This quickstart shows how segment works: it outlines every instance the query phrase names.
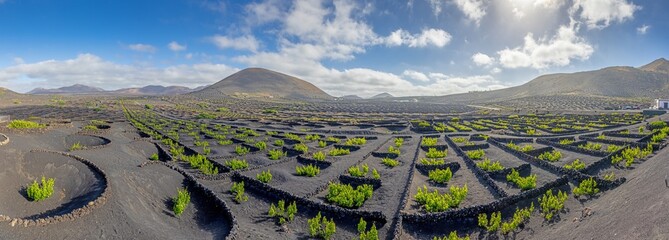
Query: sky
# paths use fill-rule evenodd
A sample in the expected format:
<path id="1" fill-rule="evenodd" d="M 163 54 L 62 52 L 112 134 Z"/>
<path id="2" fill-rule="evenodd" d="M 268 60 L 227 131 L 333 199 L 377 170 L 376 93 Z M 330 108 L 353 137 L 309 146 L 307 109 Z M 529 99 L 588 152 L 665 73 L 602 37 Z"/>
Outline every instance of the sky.
<path id="1" fill-rule="evenodd" d="M 36 87 L 51 88 L 80 84 L 100 87 L 108 90 L 149 85 L 179 85 L 193 88 L 214 83 L 244 68 L 261 67 L 295 76 L 310 82 L 334 96 L 355 95 L 367 97 L 386 92 L 396 96 L 441 95 L 474 91 L 486 91 L 523 84 L 542 74 L 594 70 L 610 66 L 640 66 L 662 57 L 669 58 L 669 1 L 635 0 L 352 0 L 260 0 L 256 1 L 180 0 L 147 1 L 143 0 L 0 0 L 0 86 L 25 93 Z"/>

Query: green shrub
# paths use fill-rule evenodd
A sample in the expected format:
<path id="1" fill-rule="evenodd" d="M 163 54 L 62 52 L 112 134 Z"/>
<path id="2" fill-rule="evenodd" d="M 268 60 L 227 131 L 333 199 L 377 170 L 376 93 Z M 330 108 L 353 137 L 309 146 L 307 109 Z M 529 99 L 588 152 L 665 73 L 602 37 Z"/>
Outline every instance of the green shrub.
<path id="1" fill-rule="evenodd" d="M 319 141 L 318 143 L 318 147 L 321 148 L 325 148 L 327 146 L 327 142 L 325 141 Z"/>
<path id="2" fill-rule="evenodd" d="M 430 193 L 426 186 L 423 186 L 423 188 L 418 188 L 417 194 L 414 197 L 417 202 L 422 205 L 427 212 L 442 212 L 447 210 L 450 208 L 458 207 L 459 205 L 466 197 L 468 190 L 466 185 L 461 188 L 454 186 L 450 186 L 450 193 L 441 194 L 436 190 Z"/>
<path id="3" fill-rule="evenodd" d="M 667 123 L 663 121 L 655 121 L 650 123 L 649 128 L 651 130 L 661 129 L 667 127 Z"/>
<path id="4" fill-rule="evenodd" d="M 388 152 L 393 154 L 400 155 L 401 153 L 401 152 L 399 148 L 392 147 L 394 146 L 390 146 L 389 145 Z"/>
<path id="5" fill-rule="evenodd" d="M 347 184 L 335 183 L 330 183 L 328 189 L 328 193 L 326 197 L 328 201 L 334 203 L 339 206 L 347 208 L 357 208 L 361 206 L 368 199 L 372 197 L 373 191 L 373 186 L 365 184 L 358 186 L 354 189 L 351 185 Z"/>
<path id="6" fill-rule="evenodd" d="M 273 149 L 268 152 L 269 159 L 270 158 L 272 160 L 277 160 L 283 157 L 287 156 L 287 153 L 283 151 L 280 149 Z"/>
<path id="7" fill-rule="evenodd" d="M 316 166 L 309 164 L 311 165 L 303 166 L 298 166 L 296 167 L 296 171 L 297 175 L 302 176 L 314 177 L 320 173 L 320 168 L 319 168 Z"/>
<path id="8" fill-rule="evenodd" d="M 485 156 L 485 151 L 482 149 L 476 149 L 478 150 L 467 151 L 466 154 L 470 159 L 475 160 L 483 159 Z"/>
<path id="9" fill-rule="evenodd" d="M 625 167 L 629 167 L 633 164 L 636 159 L 640 159 L 644 158 L 650 154 L 651 154 L 653 150 L 652 145 L 649 144 L 646 148 L 642 149 L 638 147 L 632 148 L 627 148 L 622 151 L 619 155 L 613 156 L 612 157 L 612 164 L 616 165 L 617 164 L 623 160 L 625 160 Z"/>
<path id="10" fill-rule="evenodd" d="M 384 164 L 386 166 L 391 168 L 399 165 L 399 161 L 388 158 L 383 158 L 382 160 L 382 164 Z"/>
<path id="11" fill-rule="evenodd" d="M 583 195 L 592 196 L 598 193 L 599 192 L 599 188 L 597 188 L 597 184 L 595 180 L 593 178 L 589 178 L 580 182 L 579 186 L 573 189 L 573 194 L 578 197 L 579 196 Z"/>
<path id="12" fill-rule="evenodd" d="M 468 235 L 463 237 L 459 237 L 457 233 L 457 231 L 452 231 L 448 236 L 444 236 L 440 238 L 438 237 L 433 237 L 433 240 L 470 240 L 470 238 Z"/>
<path id="13" fill-rule="evenodd" d="M 526 177 L 520 177 L 520 176 L 519 172 L 514 169 L 511 170 L 513 171 L 506 176 L 507 180 L 508 181 L 513 183 L 517 186 L 523 190 L 527 190 L 532 189 L 536 187 L 536 177 L 538 177 L 534 174 L 531 175 Z"/>
<path id="14" fill-rule="evenodd" d="M 326 154 L 320 151 L 313 153 L 312 156 L 313 159 L 319 161 L 325 161 L 326 158 Z"/>
<path id="15" fill-rule="evenodd" d="M 248 168 L 248 164 L 246 160 L 233 159 L 225 162 L 225 166 L 226 166 L 232 170 L 237 170 L 244 169 Z"/>
<path id="16" fill-rule="evenodd" d="M 517 209 L 511 221 L 505 222 L 502 223 L 501 232 L 505 235 L 511 232 L 516 230 L 521 224 L 526 223 L 529 219 L 531 215 L 531 214 L 534 210 L 534 204 L 532 203 L 530 207 L 521 209 Z"/>
<path id="17" fill-rule="evenodd" d="M 581 159 L 577 159 L 572 162 L 572 163 L 564 165 L 563 167 L 566 169 L 570 169 L 578 171 L 584 169 L 586 164 L 579 160 Z"/>
<path id="18" fill-rule="evenodd" d="M 88 125 L 84 127 L 83 130 L 94 131 L 98 130 L 98 127 L 94 125 Z"/>
<path id="19" fill-rule="evenodd" d="M 198 119 L 215 119 L 216 117 L 216 115 L 209 113 L 200 113 L 195 117 Z"/>
<path id="20" fill-rule="evenodd" d="M 612 153 L 617 151 L 621 149 L 622 147 L 623 146 L 619 146 L 611 144 L 612 145 L 608 145 L 606 150 L 604 150 L 608 153 Z"/>
<path id="21" fill-rule="evenodd" d="M 40 201 L 49 198 L 54 192 L 54 186 L 55 182 L 54 178 L 47 179 L 42 175 L 41 186 L 37 181 L 33 181 L 33 183 L 27 187 L 26 191 L 28 198 L 32 201 Z"/>
<path id="22" fill-rule="evenodd" d="M 555 162 L 561 159 L 562 157 L 562 155 L 560 151 L 553 149 L 555 150 L 545 152 L 539 155 L 538 158 L 541 160 L 543 160 L 551 162 Z"/>
<path id="23" fill-rule="evenodd" d="M 425 146 L 428 147 L 432 146 L 436 146 L 438 141 L 438 138 L 423 137 L 421 141 L 421 146 Z"/>
<path id="24" fill-rule="evenodd" d="M 207 141 L 194 141 L 195 146 L 201 147 L 205 147 L 209 146 L 209 142 Z"/>
<path id="25" fill-rule="evenodd" d="M 76 142 L 78 143 L 74 143 L 69 149 L 69 151 L 72 151 L 81 150 L 85 148 L 80 142 Z"/>
<path id="26" fill-rule="evenodd" d="M 157 153 L 153 153 L 149 158 L 151 160 L 155 161 L 159 160 L 159 155 Z"/>
<path id="27" fill-rule="evenodd" d="M 544 216 L 545 220 L 549 221 L 560 211 L 564 208 L 564 204 L 567 199 L 567 193 L 563 192 L 559 190 L 557 195 L 553 195 L 552 190 L 548 190 L 543 196 L 538 199 L 540 204 L 542 215 Z"/>
<path id="28" fill-rule="evenodd" d="M 173 205 L 172 209 L 176 216 L 180 216 L 184 211 L 190 202 L 190 195 L 187 189 L 179 189 L 178 192 L 177 196 L 172 200 L 173 204 Z"/>
<path id="29" fill-rule="evenodd" d="M 214 175 L 218 174 L 218 168 L 214 166 L 212 162 L 208 160 L 205 156 L 198 154 L 189 156 L 183 155 L 181 155 L 182 160 L 189 162 L 189 163 L 192 169 L 193 168 L 198 169 L 206 175 Z"/>
<path id="30" fill-rule="evenodd" d="M 339 143 L 340 141 L 340 139 L 335 137 L 330 136 L 332 137 L 327 137 L 326 140 L 328 142 Z"/>
<path id="31" fill-rule="evenodd" d="M 225 139 L 227 140 L 222 140 L 218 141 L 218 144 L 224 146 L 233 144 L 233 141 L 229 139 Z"/>
<path id="32" fill-rule="evenodd" d="M 452 141 L 456 143 L 463 143 L 467 142 L 467 139 L 463 137 L 456 137 L 452 138 Z"/>
<path id="33" fill-rule="evenodd" d="M 288 222 L 293 221 L 294 217 L 297 212 L 297 209 L 296 202 L 293 202 L 286 208 L 284 200 L 279 200 L 276 206 L 272 203 L 268 211 L 268 215 L 273 218 L 278 219 L 278 224 L 282 225 Z"/>
<path id="34" fill-rule="evenodd" d="M 333 156 L 337 156 L 346 155 L 350 154 L 350 150 L 349 149 L 339 148 L 334 148 L 328 152 L 328 155 Z"/>
<path id="35" fill-rule="evenodd" d="M 273 145 L 278 146 L 280 147 L 284 145 L 284 141 L 280 139 L 276 140 L 275 140 Z"/>
<path id="36" fill-rule="evenodd" d="M 357 166 L 352 166 L 348 169 L 348 173 L 352 176 L 357 177 L 365 177 L 369 171 L 369 168 L 367 164 L 362 164 L 361 166 L 355 165 Z M 362 171 L 361 169 L 362 167 Z"/>
<path id="37" fill-rule="evenodd" d="M 605 174 L 602 178 L 607 181 L 613 181 L 615 178 L 615 174 L 614 172 L 610 172 L 610 173 Z"/>
<path id="38" fill-rule="evenodd" d="M 445 158 L 447 155 L 447 150 L 441 151 L 440 151 L 435 148 L 429 148 L 427 154 L 426 152 L 426 157 L 433 159 L 438 158 Z"/>
<path id="39" fill-rule="evenodd" d="M 528 152 L 534 150 L 534 148 L 533 146 L 528 144 L 521 147 L 522 146 L 517 145 L 512 142 L 510 142 L 506 144 L 506 146 L 517 151 L 524 152 Z"/>
<path id="40" fill-rule="evenodd" d="M 302 143 L 294 145 L 294 150 L 302 152 L 302 154 L 307 154 L 308 152 L 308 146 L 304 144 L 300 144 Z"/>
<path id="41" fill-rule="evenodd" d="M 145 104 L 145 108 L 150 110 L 154 108 L 154 105 L 150 104 Z"/>
<path id="42" fill-rule="evenodd" d="M 496 232 L 499 228 L 501 224 L 501 212 L 497 211 L 499 212 L 494 212 L 490 214 L 490 218 L 488 219 L 487 215 L 484 213 L 479 214 L 478 217 L 478 226 L 483 228 L 487 230 L 489 232 Z"/>
<path id="43" fill-rule="evenodd" d="M 476 163 L 477 167 L 487 172 L 491 172 L 503 170 L 504 168 L 499 161 L 491 162 L 491 160 L 487 158 L 486 157 L 483 161 Z"/>
<path id="44" fill-rule="evenodd" d="M 361 137 L 357 138 L 353 138 L 347 139 L 347 140 L 344 145 L 348 146 L 359 145 L 357 146 L 365 145 L 367 141 L 365 138 Z"/>
<path id="45" fill-rule="evenodd" d="M 445 164 L 445 161 L 442 159 L 429 159 L 423 158 L 419 160 L 422 165 L 441 165 Z"/>
<path id="46" fill-rule="evenodd" d="M 435 169 L 428 172 L 429 180 L 441 184 L 443 184 L 449 181 L 452 177 L 452 173 L 449 167 L 445 169 Z"/>
<path id="47" fill-rule="evenodd" d="M 260 142 L 256 142 L 254 146 L 258 148 L 260 149 L 258 150 L 265 150 L 267 148 L 267 144 L 263 141 L 258 141 Z"/>
<path id="48" fill-rule="evenodd" d="M 301 142 L 303 141 L 300 136 L 295 134 L 290 133 L 286 133 L 285 132 L 284 137 L 287 139 L 295 141 Z"/>
<path id="49" fill-rule="evenodd" d="M 567 145 L 571 144 L 575 142 L 575 140 L 571 139 L 563 139 L 558 142 L 562 145 Z"/>
<path id="50" fill-rule="evenodd" d="M 244 155 L 248 154 L 250 151 L 251 150 L 247 147 L 241 146 L 236 146 L 235 151 L 236 154 L 241 156 Z"/>
<path id="51" fill-rule="evenodd" d="M 316 217 L 307 220 L 309 226 L 310 236 L 316 238 L 327 240 L 331 239 L 336 231 L 336 226 L 332 218 L 328 221 L 326 217 L 321 217 L 321 212 L 319 211 Z"/>
<path id="52" fill-rule="evenodd" d="M 380 175 L 376 169 L 373 169 L 372 172 L 372 178 L 374 179 L 378 179 L 376 180 L 380 179 L 381 176 Z"/>
<path id="53" fill-rule="evenodd" d="M 244 184 L 243 180 L 242 182 L 234 183 L 233 184 L 230 191 L 234 196 L 235 194 L 234 200 L 235 202 L 240 203 L 248 201 L 248 195 L 245 194 Z"/>
<path id="54" fill-rule="evenodd" d="M 396 148 L 400 148 L 403 144 L 404 142 L 404 138 L 395 138 L 394 140 L 395 146 Z"/>
<path id="55" fill-rule="evenodd" d="M 359 235 L 359 240 L 379 240 L 378 233 L 378 231 L 375 225 L 375 223 L 371 226 L 370 230 L 367 231 L 367 222 L 363 219 L 361 218 L 357 226 L 358 231 Z"/>
<path id="56" fill-rule="evenodd" d="M 269 169 L 266 171 L 261 171 L 263 172 L 259 173 L 256 175 L 256 179 L 264 183 L 269 183 L 272 179 L 272 174 L 271 174 Z"/>
<path id="57" fill-rule="evenodd" d="M 319 135 L 313 134 L 309 134 L 305 136 L 305 140 L 309 141 L 310 142 L 318 140 L 320 140 L 321 137 Z"/>
<path id="58" fill-rule="evenodd" d="M 601 150 L 602 146 L 602 145 L 598 143 L 593 143 L 589 142 L 585 144 L 583 144 L 578 146 L 579 148 L 593 151 L 597 151 Z"/>

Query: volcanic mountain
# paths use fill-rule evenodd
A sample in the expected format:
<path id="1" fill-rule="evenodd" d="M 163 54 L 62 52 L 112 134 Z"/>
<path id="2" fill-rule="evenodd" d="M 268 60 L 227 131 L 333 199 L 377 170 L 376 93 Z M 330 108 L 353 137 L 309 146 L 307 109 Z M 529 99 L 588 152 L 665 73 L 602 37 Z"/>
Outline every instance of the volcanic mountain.
<path id="1" fill-rule="evenodd" d="M 231 75 L 220 81 L 199 91 L 191 93 L 191 95 L 209 98 L 215 97 L 223 95 L 234 96 L 265 97 L 290 98 L 293 99 L 332 99 L 334 98 L 307 81 L 281 73 L 261 68 L 247 68 Z"/>
<path id="2" fill-rule="evenodd" d="M 374 96 L 370 97 L 370 99 L 379 99 L 394 98 L 394 96 L 386 92 L 383 93 L 379 94 L 378 94 Z"/>
<path id="3" fill-rule="evenodd" d="M 105 90 L 100 88 L 79 84 L 75 84 L 75 85 L 58 88 L 54 89 L 36 88 L 27 93 L 29 94 L 80 94 L 93 93 L 104 92 Z"/>
<path id="4" fill-rule="evenodd" d="M 609 67 L 598 70 L 572 73 L 560 73 L 540 76 L 522 85 L 498 90 L 466 93 L 434 97 L 422 97 L 423 101 L 472 103 L 473 102 L 494 102 L 534 96 L 591 96 L 633 98 L 643 97 L 648 98 L 669 98 L 669 61 L 662 58 L 639 68 L 631 67 Z"/>

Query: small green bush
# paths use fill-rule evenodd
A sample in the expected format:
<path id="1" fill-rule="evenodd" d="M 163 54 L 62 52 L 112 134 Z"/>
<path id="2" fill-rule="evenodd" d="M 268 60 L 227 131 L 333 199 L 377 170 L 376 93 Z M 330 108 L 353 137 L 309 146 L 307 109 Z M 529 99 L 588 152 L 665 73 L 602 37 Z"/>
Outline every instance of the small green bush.
<path id="1" fill-rule="evenodd" d="M 619 146 L 611 144 L 612 145 L 608 145 L 605 151 L 608 153 L 612 153 L 617 151 L 621 149 L 622 147 L 623 146 Z"/>
<path id="2" fill-rule="evenodd" d="M 352 176 L 357 177 L 365 177 L 369 171 L 369 168 L 367 164 L 364 164 L 360 165 L 352 166 L 348 169 L 348 173 Z"/>
<path id="3" fill-rule="evenodd" d="M 422 165 L 441 165 L 445 164 L 445 163 L 444 159 L 429 159 L 423 158 L 419 160 Z"/>
<path id="4" fill-rule="evenodd" d="M 615 174 L 614 172 L 610 172 L 610 173 L 605 174 L 602 178 L 607 181 L 611 181 L 615 180 Z"/>
<path id="5" fill-rule="evenodd" d="M 401 152 L 399 148 L 395 148 L 394 146 L 389 146 L 388 151 L 390 153 L 397 155 L 401 155 Z"/>
<path id="6" fill-rule="evenodd" d="M 534 210 L 534 204 L 532 203 L 530 207 L 521 209 L 517 209 L 511 221 L 505 222 L 502 223 L 501 232 L 505 235 L 511 232 L 516 230 L 521 224 L 526 223 L 529 219 L 531 215 L 531 214 Z"/>
<path id="7" fill-rule="evenodd" d="M 429 148 L 427 154 L 426 152 L 426 157 L 429 158 L 433 159 L 438 158 L 445 158 L 447 155 L 447 150 L 441 151 L 440 151 L 435 148 Z"/>
<path id="8" fill-rule="evenodd" d="M 579 160 L 581 159 L 577 159 L 570 163 L 563 166 L 566 169 L 570 169 L 578 171 L 584 169 L 586 164 Z"/>
<path id="9" fill-rule="evenodd" d="M 173 199 L 173 207 L 172 209 L 176 216 L 180 216 L 184 211 L 190 202 L 190 195 L 187 189 L 179 189 L 178 192 L 177 196 Z"/>
<path id="10" fill-rule="evenodd" d="M 404 142 L 404 138 L 395 138 L 394 140 L 395 146 L 396 148 L 400 148 L 403 144 Z"/>
<path id="11" fill-rule="evenodd" d="M 233 144 L 233 141 L 229 139 L 223 139 L 225 140 L 220 140 L 219 139 L 218 144 L 224 146 Z"/>
<path id="12" fill-rule="evenodd" d="M 441 237 L 433 237 L 433 240 L 470 240 L 470 237 L 467 235 L 463 237 L 459 237 L 457 233 L 457 231 L 452 231 L 448 236 L 444 236 L 440 238 Z"/>
<path id="13" fill-rule="evenodd" d="M 378 233 L 378 231 L 375 225 L 375 223 L 371 226 L 370 230 L 367 231 L 367 222 L 363 219 L 361 218 L 357 226 L 358 231 L 359 235 L 359 240 L 379 240 Z"/>
<path id="14" fill-rule="evenodd" d="M 310 236 L 316 238 L 318 238 L 326 240 L 330 240 L 336 232 L 336 226 L 333 219 L 328 220 L 326 217 L 322 217 L 320 210 L 315 218 L 306 220 L 309 226 Z"/>
<path id="15" fill-rule="evenodd" d="M 456 143 L 463 143 L 467 142 L 467 139 L 463 137 L 456 137 L 452 138 L 452 141 Z"/>
<path id="16" fill-rule="evenodd" d="M 380 175 L 376 169 L 373 169 L 372 172 L 372 178 L 374 179 L 378 179 L 376 180 L 380 179 L 381 176 Z"/>
<path id="17" fill-rule="evenodd" d="M 81 150 L 85 148 L 80 142 L 76 142 L 78 143 L 74 143 L 69 149 L 69 151 L 72 151 Z"/>
<path id="18" fill-rule="evenodd" d="M 287 153 L 283 151 L 280 149 L 273 149 L 269 151 L 268 150 L 268 155 L 271 160 L 277 160 L 283 157 L 287 156 Z"/>
<path id="19" fill-rule="evenodd" d="M 567 193 L 563 192 L 559 190 L 557 195 L 553 195 L 552 190 L 548 190 L 539 200 L 540 205 L 542 214 L 544 216 L 545 220 L 549 221 L 564 208 L 564 204 L 567 199 Z"/>
<path id="20" fill-rule="evenodd" d="M 586 142 L 588 143 L 584 144 L 578 146 L 579 148 L 593 151 L 597 151 L 601 150 L 602 146 L 601 144 L 597 143 Z"/>
<path id="21" fill-rule="evenodd" d="M 335 137 L 329 136 L 331 137 L 327 137 L 326 140 L 328 142 L 339 143 L 340 141 L 340 139 Z"/>
<path id="22" fill-rule="evenodd" d="M 414 197 L 416 202 L 422 205 L 427 212 L 442 212 L 447 210 L 450 208 L 458 207 L 461 202 L 465 199 L 468 191 L 467 184 L 461 188 L 454 186 L 450 186 L 450 193 L 441 194 L 436 190 L 430 193 L 426 186 L 423 186 L 423 188 L 418 188 L 417 194 Z"/>
<path id="23" fill-rule="evenodd" d="M 423 137 L 421 141 L 421 146 L 425 146 L 428 147 L 432 146 L 436 146 L 438 141 L 438 138 Z"/>
<path id="24" fill-rule="evenodd" d="M 349 149 L 339 148 L 334 148 L 328 152 L 328 155 L 333 156 L 339 156 L 346 155 L 350 154 L 350 150 Z"/>
<path id="25" fill-rule="evenodd" d="M 298 166 L 296 167 L 296 171 L 297 175 L 302 176 L 314 177 L 320 173 L 320 168 L 319 168 L 316 166 L 309 164 L 311 165 L 303 166 Z"/>
<path id="26" fill-rule="evenodd" d="M 308 152 L 308 146 L 304 144 L 300 144 L 302 143 L 294 145 L 294 150 L 302 152 L 302 154 L 307 154 Z"/>
<path id="27" fill-rule="evenodd" d="M 318 143 L 318 147 L 321 148 L 325 148 L 327 146 L 327 142 L 325 141 L 319 141 Z"/>
<path id="28" fill-rule="evenodd" d="M 537 175 L 533 174 L 527 177 L 520 177 L 520 176 L 519 172 L 514 169 L 511 170 L 513 171 L 506 176 L 507 180 L 508 181 L 513 183 L 523 190 L 527 190 L 532 189 L 536 187 L 536 179 Z"/>
<path id="29" fill-rule="evenodd" d="M 263 172 L 259 173 L 256 175 L 256 179 L 264 183 L 269 183 L 272 179 L 272 174 L 271 174 L 269 169 L 266 171 L 261 171 Z"/>
<path id="30" fill-rule="evenodd" d="M 235 202 L 240 203 L 248 201 L 248 195 L 245 194 L 244 184 L 243 180 L 242 182 L 234 183 L 233 184 L 230 191 L 234 196 L 235 194 L 234 200 Z"/>
<path id="31" fill-rule="evenodd" d="M 384 164 L 386 166 L 391 168 L 399 165 L 399 161 L 393 159 L 387 158 L 383 158 L 382 160 L 382 164 Z"/>
<path id="32" fill-rule="evenodd" d="M 453 174 L 452 173 L 449 167 L 445 169 L 436 169 L 429 171 L 429 172 L 428 176 L 431 181 L 441 184 L 443 184 L 451 180 Z"/>
<path id="33" fill-rule="evenodd" d="M 325 161 L 326 158 L 326 154 L 320 151 L 313 153 L 312 156 L 313 159 L 319 161 Z"/>
<path id="34" fill-rule="evenodd" d="M 33 181 L 33 183 L 27 187 L 26 191 L 29 199 L 33 201 L 40 201 L 49 198 L 54 192 L 54 186 L 55 182 L 54 178 L 47 179 L 43 176 L 41 180 L 41 186 L 37 181 Z"/>
<path id="35" fill-rule="evenodd" d="M 235 151 L 236 154 L 241 156 L 244 155 L 248 154 L 250 151 L 251 150 L 247 147 L 241 146 L 236 146 Z"/>
<path id="36" fill-rule="evenodd" d="M 562 157 L 562 155 L 560 151 L 556 150 L 552 150 L 552 151 L 545 152 L 539 155 L 538 158 L 541 160 L 543 160 L 551 162 L 555 162 L 561 159 Z"/>
<path id="37" fill-rule="evenodd" d="M 159 160 L 159 155 L 157 153 L 153 153 L 149 158 L 151 160 L 155 161 Z"/>
<path id="38" fill-rule="evenodd" d="M 365 184 L 357 186 L 355 189 L 349 184 L 334 183 L 330 183 L 328 189 L 328 193 L 326 197 L 328 201 L 334 203 L 339 206 L 347 208 L 358 208 L 368 199 L 372 197 L 373 191 L 373 186 Z"/>
<path id="39" fill-rule="evenodd" d="M 663 121 L 655 121 L 650 123 L 649 128 L 651 130 L 661 129 L 667 127 L 667 123 Z"/>
<path id="40" fill-rule="evenodd" d="M 284 200 L 279 200 L 276 206 L 272 203 L 268 211 L 268 215 L 278 220 L 278 224 L 282 225 L 288 222 L 293 221 L 294 217 L 297 212 L 297 209 L 296 202 L 293 202 L 286 208 Z"/>
<path id="41" fill-rule="evenodd" d="M 485 151 L 482 149 L 476 149 L 478 150 L 467 151 L 466 154 L 470 159 L 475 160 L 483 159 L 485 156 Z"/>
<path id="42" fill-rule="evenodd" d="M 267 144 L 263 141 L 258 141 L 260 142 L 256 142 L 254 146 L 258 148 L 260 149 L 258 150 L 265 150 L 267 148 Z"/>
<path id="43" fill-rule="evenodd" d="M 353 138 L 347 139 L 347 140 L 344 145 L 348 146 L 359 145 L 357 146 L 365 145 L 367 141 L 365 138 L 361 137 L 359 138 Z"/>
<path id="44" fill-rule="evenodd" d="M 487 230 L 489 232 L 496 232 L 499 228 L 501 224 L 501 212 L 497 211 L 499 212 L 494 212 L 490 214 L 490 218 L 488 219 L 487 215 L 484 213 L 479 214 L 478 217 L 478 226 L 483 228 Z"/>
<path id="45" fill-rule="evenodd" d="M 226 166 L 232 170 L 239 170 L 248 168 L 248 164 L 246 160 L 233 159 L 225 162 L 225 166 Z"/>
<path id="46" fill-rule="evenodd" d="M 499 161 L 491 162 L 491 160 L 487 158 L 486 157 L 483 161 L 479 162 L 476 163 L 477 167 L 487 172 L 491 172 L 503 170 L 504 168 Z"/>
<path id="47" fill-rule="evenodd" d="M 571 144 L 575 142 L 575 140 L 571 139 L 563 139 L 558 142 L 562 145 L 567 145 Z"/>
<path id="48" fill-rule="evenodd" d="M 585 195 L 589 196 L 593 196 L 599 192 L 599 188 L 597 188 L 597 183 L 593 178 L 589 178 L 580 182 L 579 186 L 573 189 L 573 194 L 578 197 L 579 196 Z"/>
<path id="49" fill-rule="evenodd" d="M 280 147 L 284 145 L 284 141 L 280 139 L 276 140 L 275 139 L 274 144 L 275 146 L 279 146 Z"/>

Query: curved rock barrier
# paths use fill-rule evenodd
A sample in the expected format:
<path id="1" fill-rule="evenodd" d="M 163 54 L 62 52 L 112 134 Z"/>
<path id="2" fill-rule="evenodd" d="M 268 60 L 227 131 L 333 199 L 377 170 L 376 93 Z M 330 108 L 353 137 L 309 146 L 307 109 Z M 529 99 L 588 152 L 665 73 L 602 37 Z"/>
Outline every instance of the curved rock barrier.
<path id="1" fill-rule="evenodd" d="M 394 223 L 391 226 L 393 234 L 393 239 L 400 239 L 402 232 L 403 217 L 400 213 L 401 211 L 406 205 L 410 198 L 410 194 L 409 189 L 413 180 L 413 177 L 415 173 L 416 165 L 416 160 L 419 156 L 420 150 L 419 152 L 420 146 L 418 146 L 415 151 L 414 156 L 410 164 L 410 168 L 408 177 L 405 183 L 401 197 L 400 204 L 394 217 L 393 218 Z M 419 137 L 418 141 L 422 141 L 422 137 Z"/>
<path id="2" fill-rule="evenodd" d="M 466 218 L 473 218 L 482 213 L 488 213 L 502 210 L 515 204 L 521 201 L 540 196 L 548 190 L 567 184 L 568 180 L 566 176 L 564 176 L 537 188 L 522 192 L 518 194 L 501 198 L 488 204 L 472 206 L 448 211 L 439 213 L 402 213 L 402 219 L 414 223 L 422 223 L 433 224 L 447 220 Z"/>
<path id="3" fill-rule="evenodd" d="M 99 145 L 89 146 L 84 146 L 84 148 L 80 150 L 88 150 L 101 149 L 106 147 L 110 145 L 112 142 L 111 140 L 105 137 L 89 134 L 80 134 L 78 133 L 74 135 L 69 135 L 72 136 L 87 136 L 92 137 L 99 138 L 103 140 L 103 143 Z"/>
<path id="4" fill-rule="evenodd" d="M 305 165 L 313 165 L 318 167 L 321 169 L 325 169 L 331 166 L 332 163 L 328 161 L 323 161 L 315 160 L 310 158 L 306 158 L 300 155 L 298 155 L 297 158 L 297 162 L 298 162 Z"/>
<path id="5" fill-rule="evenodd" d="M 378 189 L 382 186 L 382 182 L 381 179 L 376 179 L 364 177 L 356 177 L 348 175 L 340 175 L 339 178 L 340 182 L 344 184 L 348 184 L 352 186 L 352 187 L 356 187 L 362 185 L 369 185 L 373 186 L 374 189 Z"/>
<path id="6" fill-rule="evenodd" d="M 507 197 L 508 195 L 503 189 L 496 184 L 489 174 L 477 167 L 475 162 L 464 153 L 464 151 L 453 142 L 451 138 L 445 137 L 446 141 L 451 148 L 455 151 L 458 156 L 462 157 L 464 161 L 467 166 L 474 174 L 477 178 L 486 188 L 491 194 L 497 198 Z"/>
<path id="7" fill-rule="evenodd" d="M 0 215 L 0 222 L 5 221 L 9 221 L 11 227 L 20 226 L 27 227 L 40 226 L 44 226 L 66 221 L 73 221 L 84 216 L 90 214 L 93 210 L 102 206 L 106 203 L 107 199 L 111 197 L 111 193 L 109 190 L 109 182 L 106 174 L 91 162 L 83 158 L 67 153 L 40 149 L 36 149 L 29 152 L 40 152 L 58 154 L 74 159 L 84 164 L 96 175 L 100 178 L 104 187 L 101 193 L 98 197 L 87 204 L 81 207 L 74 209 L 70 212 L 58 215 L 38 218 L 13 218 L 9 216 Z"/>
<path id="8" fill-rule="evenodd" d="M 319 211 L 327 212 L 341 218 L 347 217 L 355 219 L 363 218 L 369 221 L 378 222 L 384 224 L 387 222 L 385 215 L 377 211 L 365 211 L 342 208 L 342 207 L 314 201 L 304 197 L 300 197 L 286 191 L 272 187 L 253 178 L 248 177 L 235 172 L 232 176 L 233 180 L 238 181 L 243 181 L 246 186 L 257 191 L 258 193 L 265 194 L 278 199 L 282 199 L 288 201 L 295 201 L 300 206 L 305 206 L 308 208 Z"/>
<path id="9" fill-rule="evenodd" d="M 416 164 L 415 167 L 418 171 L 425 175 L 426 175 L 431 171 L 437 169 L 443 169 L 450 168 L 450 169 L 454 175 L 461 167 L 459 163 L 455 162 L 450 162 L 446 163 L 437 165 L 432 165 Z"/>
<path id="10" fill-rule="evenodd" d="M 602 151 L 598 151 L 586 149 L 578 147 L 580 145 L 585 144 L 585 141 L 573 142 L 575 143 L 569 144 L 560 144 L 559 142 L 549 141 L 545 140 L 547 139 L 537 139 L 536 142 L 542 144 L 548 145 L 553 147 L 584 154 L 599 157 L 605 157 L 610 154 Z"/>

